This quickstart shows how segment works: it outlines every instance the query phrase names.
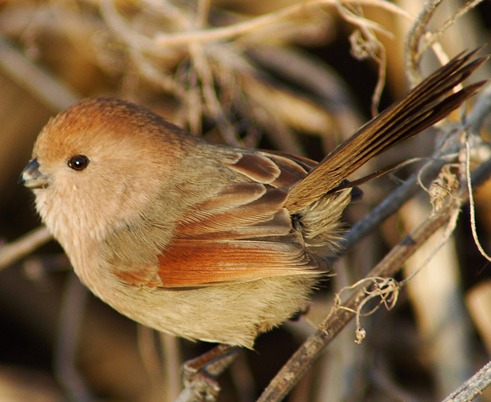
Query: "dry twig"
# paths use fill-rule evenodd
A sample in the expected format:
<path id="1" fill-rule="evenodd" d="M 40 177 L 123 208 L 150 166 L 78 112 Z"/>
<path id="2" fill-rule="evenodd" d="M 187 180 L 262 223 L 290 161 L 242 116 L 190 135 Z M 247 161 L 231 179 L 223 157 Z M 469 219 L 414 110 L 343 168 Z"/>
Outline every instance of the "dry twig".
<path id="1" fill-rule="evenodd" d="M 53 238 L 46 228 L 43 226 L 37 228 L 23 236 L 14 242 L 5 245 L 0 248 L 0 270 L 5 268 L 20 259 L 28 255 L 51 239 Z"/>
<path id="2" fill-rule="evenodd" d="M 489 362 L 467 381 L 457 390 L 446 398 L 443 402 L 466 402 L 470 401 L 474 399 L 482 393 L 491 383 L 491 362 Z"/>

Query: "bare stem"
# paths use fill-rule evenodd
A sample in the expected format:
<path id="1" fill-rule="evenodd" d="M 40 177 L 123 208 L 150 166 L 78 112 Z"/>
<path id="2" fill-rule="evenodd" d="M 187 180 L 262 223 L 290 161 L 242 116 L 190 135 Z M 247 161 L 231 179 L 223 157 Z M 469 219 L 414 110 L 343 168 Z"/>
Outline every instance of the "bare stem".
<path id="1" fill-rule="evenodd" d="M 491 361 L 490 361 L 454 392 L 446 398 L 443 402 L 462 402 L 471 401 L 483 392 L 491 383 Z"/>
<path id="2" fill-rule="evenodd" d="M 37 228 L 21 237 L 17 240 L 0 248 L 0 271 L 14 262 L 26 256 L 47 242 L 52 238 L 46 227 L 42 226 Z"/>

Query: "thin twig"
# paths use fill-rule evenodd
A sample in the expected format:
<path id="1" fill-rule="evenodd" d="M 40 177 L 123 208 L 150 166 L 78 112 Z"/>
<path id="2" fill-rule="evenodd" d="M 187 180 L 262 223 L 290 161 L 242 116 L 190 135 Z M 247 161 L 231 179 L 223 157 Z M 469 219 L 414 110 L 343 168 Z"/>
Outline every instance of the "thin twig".
<path id="1" fill-rule="evenodd" d="M 484 249 L 477 234 L 476 219 L 475 205 L 472 190 L 473 186 L 471 178 L 471 169 L 470 171 L 471 157 L 470 147 L 468 137 L 466 134 L 465 149 L 465 171 L 466 183 L 469 195 L 470 215 L 470 226 L 472 235 L 474 242 L 480 253 L 487 261 L 491 262 L 491 257 Z"/>
<path id="2" fill-rule="evenodd" d="M 339 0 L 313 0 L 294 5 L 238 23 L 228 26 L 195 31 L 172 33 L 160 33 L 155 36 L 155 44 L 160 47 L 165 48 L 170 46 L 187 45 L 194 42 L 206 42 L 224 40 L 230 40 L 239 36 L 252 32 L 257 33 L 257 30 L 276 22 L 280 19 L 291 17 L 296 15 L 316 8 L 323 5 L 335 6 L 339 4 Z M 363 5 L 377 7 L 388 11 L 411 20 L 410 15 L 402 9 L 397 6 L 386 1 L 378 0 L 344 0 L 340 3 Z M 372 21 L 371 28 L 378 31 L 385 32 L 385 30 Z"/>
<path id="3" fill-rule="evenodd" d="M 137 348 L 145 371 L 148 377 L 150 385 L 157 392 L 161 393 L 163 389 L 162 378 L 162 363 L 159 357 L 159 349 L 157 346 L 155 332 L 152 328 L 137 324 Z M 169 399 L 163 398 L 162 402 Z M 155 391 L 151 393 L 154 394 Z M 167 397 L 166 393 L 165 397 Z"/>
<path id="4" fill-rule="evenodd" d="M 423 35 L 428 24 L 436 9 L 443 0 L 427 0 L 421 12 L 416 19 L 410 30 L 409 30 L 405 47 L 406 47 L 406 68 L 408 79 L 412 86 L 416 85 L 417 83 L 421 81 L 421 74 L 419 70 L 419 62 L 421 57 L 421 53 L 419 47 L 420 40 Z"/>
<path id="5" fill-rule="evenodd" d="M 426 41 L 422 45 L 420 50 L 420 54 L 424 53 L 428 48 L 432 46 L 442 37 L 444 32 L 455 23 L 458 19 L 464 15 L 469 11 L 474 8 L 484 0 L 472 0 L 464 3 L 436 32 L 430 34 L 425 36 Z"/>
<path id="6" fill-rule="evenodd" d="M 491 384 L 491 361 L 490 361 L 454 392 L 446 398 L 443 402 L 466 402 L 474 400 L 478 396 Z"/>
<path id="7" fill-rule="evenodd" d="M 86 304 L 88 297 L 88 290 L 81 284 L 79 279 L 73 273 L 69 278 L 64 290 L 63 298 L 60 315 L 58 322 L 57 338 L 55 343 L 54 370 L 59 381 L 65 390 L 67 398 L 81 402 L 91 402 L 95 400 L 82 376 L 77 369 L 76 360 L 78 349 L 80 342 L 81 329 Z"/>
<path id="8" fill-rule="evenodd" d="M 419 63 L 423 54 L 428 48 L 432 47 L 439 57 L 443 64 L 447 62 L 447 57 L 443 55 L 443 51 L 437 43 L 438 40 L 448 28 L 454 24 L 459 18 L 478 5 L 483 0 L 468 0 L 445 22 L 439 30 L 433 33 L 425 31 L 438 6 L 441 4 L 442 0 L 427 0 L 421 12 L 414 22 L 408 34 L 406 44 L 406 66 L 407 76 L 412 87 L 421 81 L 421 76 Z M 422 38 L 424 38 L 424 42 L 420 43 Z"/>
<path id="9" fill-rule="evenodd" d="M 100 5 L 101 12 L 108 25 L 112 30 L 117 31 L 121 38 L 130 45 L 157 55 L 167 53 L 169 48 L 179 46 L 187 47 L 191 43 L 200 43 L 220 41 L 229 41 L 252 32 L 256 35 L 258 30 L 264 27 L 269 27 L 272 23 L 276 23 L 280 20 L 313 10 L 323 5 L 332 6 L 339 4 L 339 0 L 313 0 L 296 4 L 234 24 L 223 27 L 216 27 L 186 31 L 159 33 L 152 38 L 137 33 L 128 26 L 123 18 L 117 11 L 114 0 L 103 0 Z M 411 20 L 411 16 L 401 8 L 387 1 L 381 0 L 343 0 L 342 3 L 378 7 L 399 16 Z M 377 24 L 372 23 L 372 29 L 381 30 Z"/>
<path id="10" fill-rule="evenodd" d="M 47 227 L 41 226 L 28 233 L 11 243 L 7 244 L 0 248 L 0 270 L 5 268 L 20 259 L 26 256 L 47 242 L 52 239 L 52 235 L 48 232 Z"/>
<path id="11" fill-rule="evenodd" d="M 21 87 L 26 89 L 31 94 L 52 110 L 58 112 L 76 103 L 81 98 L 65 86 L 56 78 L 29 61 L 23 53 L 10 44 L 6 38 L 0 34 L 0 69 Z"/>
<path id="12" fill-rule="evenodd" d="M 342 134 L 350 135 L 358 129 L 362 124 L 361 114 L 357 109 L 356 103 L 351 95 L 344 82 L 334 70 L 328 65 L 323 63 L 317 59 L 309 58 L 299 51 L 295 49 L 282 47 L 259 47 L 248 50 L 253 60 L 257 61 L 275 73 L 277 72 L 281 75 L 294 82 L 302 88 L 314 94 L 326 105 L 336 120 L 336 125 Z"/>
<path id="13" fill-rule="evenodd" d="M 471 111 L 469 113 L 467 117 L 467 121 L 469 125 L 474 132 L 478 132 L 489 117 L 491 110 L 491 85 L 487 84 L 483 89 L 478 96 L 477 100 Z"/>
<path id="14" fill-rule="evenodd" d="M 160 333 L 160 338 L 162 350 L 163 369 L 161 381 L 164 385 L 167 399 L 173 401 L 178 397 L 181 389 L 181 385 L 180 368 L 182 364 L 180 345 L 180 339 L 168 334 Z"/>
<path id="15" fill-rule="evenodd" d="M 386 52 L 384 47 L 376 35 L 376 31 L 373 28 L 371 21 L 364 17 L 362 9 L 358 6 L 338 5 L 338 11 L 344 20 L 355 25 L 359 29 L 350 35 L 351 49 L 351 53 L 359 60 L 369 57 L 376 62 L 378 69 L 378 79 L 372 95 L 371 108 L 372 117 L 378 115 L 378 108 L 380 100 L 386 81 Z"/>

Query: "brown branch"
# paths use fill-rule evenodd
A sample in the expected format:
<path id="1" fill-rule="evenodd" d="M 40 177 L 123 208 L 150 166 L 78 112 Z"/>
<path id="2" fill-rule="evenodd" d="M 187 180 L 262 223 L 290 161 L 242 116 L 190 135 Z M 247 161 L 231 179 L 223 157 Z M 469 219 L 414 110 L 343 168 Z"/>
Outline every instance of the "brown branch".
<path id="1" fill-rule="evenodd" d="M 73 273 L 69 278 L 65 288 L 61 305 L 60 317 L 58 321 L 57 338 L 55 343 L 54 360 L 54 370 L 57 378 L 64 389 L 67 398 L 81 402 L 92 402 L 94 398 L 89 389 L 82 375 L 77 369 L 76 359 L 80 344 L 81 327 L 83 322 L 85 309 L 89 294 L 87 290 Z"/>
<path id="2" fill-rule="evenodd" d="M 442 2 L 442 0 L 426 0 L 423 8 L 412 25 L 408 33 L 405 46 L 406 52 L 406 69 L 408 78 L 412 87 L 421 81 L 421 76 L 419 63 L 423 54 L 429 47 L 433 47 L 433 49 L 441 59 L 447 58 L 443 53 L 441 48 L 437 42 L 446 30 L 456 22 L 456 20 L 478 5 L 483 0 L 467 0 L 436 32 L 432 33 L 427 29 L 431 19 Z M 422 38 L 424 41 L 420 43 Z"/>
<path id="3" fill-rule="evenodd" d="M 26 256 L 47 242 L 52 238 L 46 227 L 42 226 L 35 229 L 21 237 L 15 241 L 0 248 L 0 270 L 5 268 L 17 260 Z"/>
<path id="4" fill-rule="evenodd" d="M 425 4 L 421 12 L 416 19 L 409 32 L 408 33 L 406 44 L 406 69 L 409 80 L 412 86 L 421 81 L 421 76 L 418 65 L 421 57 L 421 53 L 419 47 L 420 40 L 423 35 L 428 24 L 436 9 L 443 0 L 428 0 Z"/>
<path id="5" fill-rule="evenodd" d="M 58 112 L 79 101 L 80 97 L 72 91 L 59 80 L 33 63 L 29 61 L 21 51 L 12 46 L 6 38 L 0 34 L 0 69 L 6 74 L 15 82 L 52 110 Z"/>
<path id="6" fill-rule="evenodd" d="M 490 361 L 454 392 L 446 398 L 443 402 L 465 402 L 470 401 L 474 399 L 482 393 L 491 383 L 491 361 Z"/>
<path id="7" fill-rule="evenodd" d="M 338 308 L 322 323 L 317 331 L 308 338 L 277 374 L 258 400 L 258 402 L 272 402 L 282 400 L 298 381 L 319 355 L 335 337 L 355 316 L 358 309 L 362 304 L 373 287 L 370 284 L 359 289 L 343 304 L 342 308 Z M 458 196 L 452 197 L 452 201 L 444 208 L 440 214 L 432 216 L 415 230 L 412 234 L 408 235 L 395 247 L 386 256 L 369 274 L 367 278 L 383 277 L 382 278 L 392 277 L 400 271 L 402 263 L 417 250 L 419 246 L 423 243 L 440 228 L 444 227 L 452 216 L 456 208 L 460 208 L 460 205 L 469 199 L 464 189 Z M 472 175 L 472 181 L 475 187 L 481 185 L 491 174 L 491 159 L 484 162 Z"/>

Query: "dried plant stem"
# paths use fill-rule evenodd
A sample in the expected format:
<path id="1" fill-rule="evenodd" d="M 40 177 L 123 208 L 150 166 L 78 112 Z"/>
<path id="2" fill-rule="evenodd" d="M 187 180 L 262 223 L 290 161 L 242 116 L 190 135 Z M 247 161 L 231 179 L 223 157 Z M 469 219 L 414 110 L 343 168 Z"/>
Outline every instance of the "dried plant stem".
<path id="1" fill-rule="evenodd" d="M 82 376 L 77 370 L 76 359 L 80 341 L 81 328 L 88 296 L 88 291 L 73 273 L 69 278 L 66 286 L 64 292 L 60 315 L 58 322 L 58 326 L 56 346 L 54 360 L 54 368 L 57 378 L 64 388 L 67 396 L 71 400 L 76 400 L 80 402 L 92 402 L 94 398 L 89 389 Z"/>
<path id="2" fill-rule="evenodd" d="M 181 380 L 179 368 L 180 368 L 182 363 L 180 345 L 180 340 L 172 335 L 160 333 L 160 338 L 162 349 L 162 358 L 164 365 L 164 369 L 162 373 L 161 383 L 164 385 L 165 394 L 167 401 L 174 401 L 179 395 L 181 387 Z"/>
<path id="3" fill-rule="evenodd" d="M 215 82 L 211 67 L 209 64 L 207 59 L 204 54 L 204 48 L 199 44 L 190 44 L 190 54 L 196 71 L 200 77 L 200 80 L 203 84 L 203 96 L 206 106 L 220 128 L 226 143 L 230 145 L 238 146 L 242 145 L 235 129 L 230 123 L 222 106 L 215 90 Z"/>
<path id="4" fill-rule="evenodd" d="M 26 256 L 53 238 L 45 226 L 37 228 L 21 237 L 17 240 L 0 248 L 0 270 L 7 267 L 14 262 Z"/>
<path id="5" fill-rule="evenodd" d="M 484 0 L 472 0 L 464 3 L 441 27 L 435 32 L 427 35 L 425 43 L 422 45 L 419 53 L 421 54 L 438 41 L 438 40 L 448 28 L 454 24 L 460 17 L 464 15 L 470 10 L 476 6 Z"/>
<path id="6" fill-rule="evenodd" d="M 345 20 L 355 25 L 359 29 L 349 37 L 352 44 L 351 52 L 356 58 L 361 59 L 369 57 L 375 61 L 378 67 L 378 77 L 376 85 L 372 95 L 371 110 L 372 117 L 378 115 L 378 107 L 385 84 L 386 80 L 386 64 L 387 60 L 385 48 L 377 37 L 372 22 L 363 16 L 363 12 L 360 7 L 345 4 L 338 6 L 338 11 Z M 390 37 L 394 35 L 385 31 Z"/>
<path id="7" fill-rule="evenodd" d="M 488 117 L 491 111 L 491 85 L 487 84 L 480 93 L 475 104 L 472 109 L 468 114 L 467 121 L 472 131 L 475 132 L 479 131 Z"/>
<path id="8" fill-rule="evenodd" d="M 196 27 L 206 27 L 210 10 L 211 4 L 210 5 L 210 0 L 199 0 L 198 3 L 197 18 L 196 23 Z"/>
<path id="9" fill-rule="evenodd" d="M 250 19 L 246 21 L 229 26 L 191 32 L 183 32 L 167 34 L 159 34 L 155 36 L 155 41 L 157 45 L 163 47 L 181 45 L 185 45 L 194 42 L 205 42 L 223 40 L 228 40 L 257 30 L 276 22 L 280 19 L 291 17 L 296 15 L 324 5 L 335 6 L 340 3 L 345 4 L 352 4 L 378 7 L 411 20 L 411 17 L 404 10 L 386 1 L 378 0 L 344 0 L 340 2 L 339 0 L 313 0 L 311 1 L 298 3 L 273 12 Z M 372 23 L 371 28 L 375 30 L 385 31 L 376 24 Z"/>
<path id="10" fill-rule="evenodd" d="M 485 366 L 476 373 L 473 376 L 454 392 L 446 398 L 443 402 L 464 402 L 471 401 L 482 393 L 491 383 L 491 362 L 488 362 Z"/>
<path id="11" fill-rule="evenodd" d="M 469 0 L 464 3 L 435 33 L 427 32 L 427 27 L 437 8 L 442 2 L 442 0 L 426 0 L 423 9 L 414 22 L 408 34 L 406 44 L 406 69 L 408 78 L 412 87 L 421 81 L 421 74 L 419 68 L 419 63 L 423 54 L 429 47 L 433 47 L 443 65 L 448 60 L 443 51 L 437 43 L 438 40 L 448 28 L 454 24 L 456 20 L 478 5 L 483 0 Z M 422 37 L 425 39 L 423 43 L 420 43 Z"/>
<path id="12" fill-rule="evenodd" d="M 462 296 L 462 287 L 453 234 L 460 210 L 456 208 L 454 217 L 450 217 L 447 225 L 421 246 L 417 253 L 405 262 L 405 278 L 402 283 L 407 286 L 407 295 L 415 318 L 418 334 L 424 349 L 428 368 L 434 384 L 435 395 L 444 397 L 465 381 L 473 373 L 471 348 L 472 342 L 472 329 Z M 420 198 L 414 198 L 402 208 L 399 215 L 402 219 L 404 227 L 410 230 L 415 223 L 425 219 L 431 210 L 431 206 Z M 450 349 L 454 353 L 447 353 Z"/>
<path id="13" fill-rule="evenodd" d="M 223 372 L 235 361 L 242 349 L 236 346 L 232 346 L 223 344 L 219 344 L 209 351 L 198 357 L 185 363 L 183 367 L 184 388 L 178 397 L 175 402 L 214 402 L 218 399 L 220 390 L 220 385 L 214 380 Z"/>
<path id="14" fill-rule="evenodd" d="M 269 69 L 286 77 L 317 96 L 328 105 L 332 104 L 333 113 L 335 114 L 336 124 L 341 134 L 350 135 L 358 129 L 363 123 L 361 116 L 357 109 L 356 103 L 347 88 L 343 81 L 329 65 L 321 63 L 319 60 L 305 57 L 300 51 L 291 48 L 271 47 L 266 48 L 262 47 L 250 49 L 249 53 L 255 61 L 258 61 Z"/>
<path id="15" fill-rule="evenodd" d="M 329 315 L 316 332 L 308 338 L 277 374 L 258 400 L 258 402 L 272 402 L 282 400 L 312 364 L 319 355 L 343 328 L 355 317 L 356 313 L 366 298 L 372 286 L 368 285 L 358 290 L 339 308 Z M 367 278 L 380 277 L 385 278 L 390 277 L 399 272 L 404 261 L 411 255 L 431 236 L 440 228 L 445 226 L 454 213 L 455 209 L 468 200 L 467 192 L 462 192 L 444 208 L 440 214 L 431 216 L 412 233 L 404 238 L 369 274 Z M 491 160 L 487 160 L 473 173 L 473 182 L 476 187 L 482 184 L 491 174 Z"/>
<path id="16" fill-rule="evenodd" d="M 428 24 L 436 9 L 443 0 L 427 0 L 421 12 L 416 19 L 408 34 L 406 44 L 406 69 L 409 80 L 412 87 L 421 80 L 421 75 L 419 71 L 419 63 L 421 55 L 419 48 L 420 39 L 423 35 Z"/>
<path id="17" fill-rule="evenodd" d="M 468 140 L 465 143 L 466 158 L 465 159 L 465 167 L 466 183 L 469 195 L 470 213 L 470 223 L 471 231 L 474 242 L 480 253 L 487 261 L 491 262 L 491 257 L 484 249 L 480 241 L 477 233 L 476 216 L 474 199 L 472 191 L 472 182 L 470 172 L 471 155 L 470 154 L 470 146 Z"/>
<path id="18" fill-rule="evenodd" d="M 80 97 L 65 86 L 57 79 L 29 61 L 22 52 L 16 49 L 8 41 L 4 36 L 0 34 L 0 69 L 21 87 L 26 89 L 31 94 L 52 110 L 57 112 L 67 108 L 78 101 Z"/>
<path id="19" fill-rule="evenodd" d="M 141 358 L 143 366 L 147 374 L 152 388 L 158 392 L 163 393 L 162 369 L 162 365 L 159 356 L 159 350 L 156 343 L 155 335 L 155 331 L 148 327 L 141 325 L 137 325 L 137 344 L 138 352 Z M 168 401 L 167 392 L 162 399 L 162 401 Z"/>
<path id="20" fill-rule="evenodd" d="M 489 312 L 489 306 L 491 306 L 491 277 L 486 280 L 474 286 L 466 292 L 465 298 L 467 307 L 473 323 L 476 328 L 478 333 L 482 340 L 488 354 L 488 356 L 491 356 L 491 316 Z"/>
<path id="21" fill-rule="evenodd" d="M 127 29 L 125 21 L 117 12 L 115 4 L 112 0 L 102 0 L 101 5 L 101 11 L 109 26 L 119 34 L 128 43 L 156 54 L 168 51 L 169 47 L 178 46 L 187 46 L 191 43 L 221 41 L 231 40 L 239 36 L 254 32 L 280 20 L 300 14 L 322 6 L 335 6 L 339 4 L 340 0 L 313 0 L 292 5 L 279 10 L 240 22 L 229 26 L 188 31 L 156 34 L 153 39 L 140 35 Z M 401 8 L 387 1 L 381 0 L 342 0 L 341 4 L 355 4 L 380 8 L 410 20 L 411 16 Z M 382 30 L 377 24 L 371 23 L 371 28 L 375 30 Z"/>

